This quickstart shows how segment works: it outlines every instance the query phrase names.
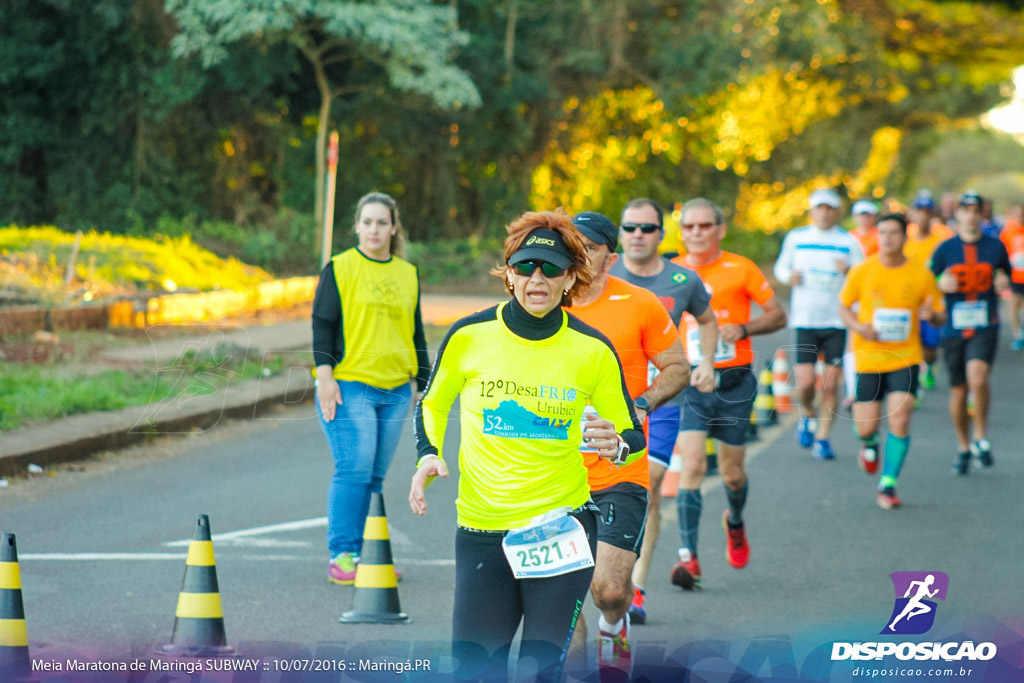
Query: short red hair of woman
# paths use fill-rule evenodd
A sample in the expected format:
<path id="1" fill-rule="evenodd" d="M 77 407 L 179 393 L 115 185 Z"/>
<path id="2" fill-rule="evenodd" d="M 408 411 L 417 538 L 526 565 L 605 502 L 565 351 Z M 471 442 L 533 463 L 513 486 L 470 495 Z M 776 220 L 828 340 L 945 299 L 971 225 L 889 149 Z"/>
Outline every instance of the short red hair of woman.
<path id="1" fill-rule="evenodd" d="M 504 257 L 506 265 L 511 256 L 521 247 L 531 232 L 538 229 L 548 229 L 559 233 L 569 251 L 573 261 L 568 270 L 576 276 L 575 282 L 561 301 L 561 306 L 571 306 L 572 299 L 588 289 L 592 281 L 589 269 L 589 257 L 578 230 L 572 222 L 570 215 L 561 208 L 551 211 L 526 212 L 506 227 L 508 235 L 504 243 L 505 249 Z M 506 281 L 506 288 L 511 292 L 506 278 L 510 265 L 492 269 L 491 274 Z"/>

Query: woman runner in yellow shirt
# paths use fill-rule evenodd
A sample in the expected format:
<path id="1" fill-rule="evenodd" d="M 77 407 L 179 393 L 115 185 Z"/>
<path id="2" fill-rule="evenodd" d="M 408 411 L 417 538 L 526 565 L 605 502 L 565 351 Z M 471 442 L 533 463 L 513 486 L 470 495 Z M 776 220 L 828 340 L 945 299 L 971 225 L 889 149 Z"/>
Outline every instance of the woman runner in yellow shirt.
<path id="1" fill-rule="evenodd" d="M 590 284 L 587 251 L 569 216 L 561 210 L 525 214 L 509 226 L 505 245 L 506 267 L 494 272 L 504 279 L 512 300 L 457 321 L 442 344 L 426 390 L 415 415 L 419 467 L 411 482 L 410 506 L 420 516 L 428 510 L 423 491 L 433 478 L 449 476 L 443 445 L 449 410 L 457 396 L 460 401 L 459 486 L 452 652 L 458 663 L 455 678 L 506 678 L 507 656 L 516 630 L 522 622 L 520 657 L 536 660 L 540 679 L 557 680 L 593 574 L 597 521 L 580 450 L 581 438 L 603 458 L 628 464 L 646 453 L 645 439 L 611 343 L 597 331 L 561 309 Z M 589 403 L 599 416 L 580 424 Z"/>

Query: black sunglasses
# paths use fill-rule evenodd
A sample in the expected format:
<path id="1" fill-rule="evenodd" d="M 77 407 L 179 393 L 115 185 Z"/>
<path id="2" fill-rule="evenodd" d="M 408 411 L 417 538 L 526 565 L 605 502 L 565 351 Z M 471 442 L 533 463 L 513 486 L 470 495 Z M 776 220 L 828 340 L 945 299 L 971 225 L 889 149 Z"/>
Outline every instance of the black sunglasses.
<path id="1" fill-rule="evenodd" d="M 544 277 L 549 278 L 555 278 L 564 275 L 567 271 L 567 269 L 559 267 L 551 263 L 543 261 L 524 261 L 512 265 L 518 274 L 527 277 L 532 276 L 539 267 Z"/>
<path id="2" fill-rule="evenodd" d="M 638 229 L 644 234 L 650 234 L 661 230 L 661 226 L 651 223 L 623 223 L 620 227 L 625 233 L 633 233 Z"/>

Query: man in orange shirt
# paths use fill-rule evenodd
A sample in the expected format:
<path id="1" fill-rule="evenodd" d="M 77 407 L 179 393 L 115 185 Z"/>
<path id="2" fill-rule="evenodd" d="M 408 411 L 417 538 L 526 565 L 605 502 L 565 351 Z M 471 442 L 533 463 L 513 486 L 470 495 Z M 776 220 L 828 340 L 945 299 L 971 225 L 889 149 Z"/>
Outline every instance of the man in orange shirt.
<path id="1" fill-rule="evenodd" d="M 860 467 L 870 475 L 877 471 L 879 459 L 877 433 L 882 417 L 881 402 L 885 397 L 889 433 L 885 442 L 883 473 L 878 484 L 877 504 L 885 510 L 901 506 L 895 487 L 910 445 L 909 429 L 921 357 L 918 320 L 926 320 L 941 327 L 945 320 L 943 299 L 932 273 L 923 266 L 906 259 L 903 250 L 906 239 L 907 219 L 901 214 L 887 214 L 879 220 L 880 256 L 852 267 L 840 295 L 840 317 L 852 333 L 857 372 L 857 391 L 853 414 L 856 430 L 863 443 L 859 456 Z"/>
<path id="2" fill-rule="evenodd" d="M 716 390 L 706 394 L 691 386 L 685 389 L 679 449 L 683 460 L 677 504 L 682 546 L 670 576 L 672 583 L 690 591 L 701 584 L 701 572 L 697 552 L 698 528 L 703 505 L 701 487 L 706 471 L 706 438 L 711 437 L 720 440 L 719 467 L 724 483 L 729 508 L 723 518 L 727 539 L 726 551 L 729 564 L 738 569 L 745 567 L 750 556 L 742 514 L 748 491 L 744 462 L 748 427 L 757 384 L 752 368 L 755 357 L 749 337 L 774 331 L 786 326 L 786 316 L 766 278 L 752 261 L 741 256 L 720 250 L 720 243 L 726 232 L 723 211 L 708 199 L 696 198 L 685 203 L 682 210 L 681 232 L 688 253 L 675 261 L 698 272 L 711 296 L 711 306 L 718 318 L 719 335 L 714 357 Z M 696 326 L 687 324 L 687 354 L 692 358 L 702 357 Z M 752 302 L 760 306 L 764 314 L 752 320 L 750 312 Z"/>
<path id="3" fill-rule="evenodd" d="M 1011 296 L 1009 300 L 1009 321 L 1013 338 L 1011 342 L 1011 349 L 1018 351 L 1024 349 L 1024 334 L 1022 330 L 1021 315 L 1024 310 L 1024 204 L 1015 203 L 1010 208 L 1005 226 L 1000 234 L 1000 238 L 1007 250 L 1012 267 L 1011 280 Z"/>
<path id="4" fill-rule="evenodd" d="M 908 212 L 907 238 L 903 251 L 907 259 L 926 268 L 930 265 L 932 254 L 938 245 L 954 236 L 954 232 L 944 224 L 936 209 L 932 195 L 926 190 L 920 190 Z M 937 360 L 941 332 L 939 328 L 930 324 L 925 318 L 919 322 L 919 335 L 923 352 L 922 359 L 922 375 L 918 386 L 929 391 L 935 387 L 934 365 Z"/>
<path id="5" fill-rule="evenodd" d="M 850 233 L 859 243 L 866 259 L 878 252 L 878 234 L 876 224 L 878 209 L 874 202 L 867 200 L 858 200 L 853 204 L 852 211 L 855 227 Z"/>
<path id="6" fill-rule="evenodd" d="M 646 424 L 647 414 L 673 397 L 689 382 L 690 366 L 678 337 L 677 329 L 664 306 L 653 293 L 609 275 L 608 271 L 619 257 L 616 252 L 618 229 L 610 219 L 596 212 L 581 212 L 573 218 L 590 256 L 592 285 L 574 299 L 568 311 L 609 338 L 620 360 L 628 391 L 634 402 L 637 418 Z M 642 544 L 648 507 L 649 464 L 646 456 L 620 468 L 590 452 L 584 445 L 582 450 L 593 500 L 601 510 L 595 571 L 591 585 L 594 602 L 600 610 L 598 665 L 629 671 L 631 659 L 628 640 L 630 623 L 628 611 L 634 592 L 631 574 Z M 585 651 L 586 625 L 581 614 L 573 639 L 572 653 Z M 659 369 L 657 376 L 648 384 L 648 362 Z"/>

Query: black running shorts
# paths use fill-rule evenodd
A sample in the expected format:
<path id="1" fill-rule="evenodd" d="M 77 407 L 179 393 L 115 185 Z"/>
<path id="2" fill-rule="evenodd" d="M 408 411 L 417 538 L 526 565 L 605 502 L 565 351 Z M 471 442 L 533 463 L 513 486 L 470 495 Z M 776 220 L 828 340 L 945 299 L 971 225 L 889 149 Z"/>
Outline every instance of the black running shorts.
<path id="1" fill-rule="evenodd" d="M 916 394 L 918 386 L 919 374 L 919 365 L 909 367 L 887 372 L 877 373 L 857 373 L 856 401 L 860 403 L 867 403 L 881 401 L 887 394 L 897 392 Z"/>
<path id="2" fill-rule="evenodd" d="M 842 361 L 846 346 L 846 330 L 841 328 L 797 328 L 795 338 L 796 347 L 795 354 L 795 364 L 813 364 L 817 362 L 819 354 L 824 355 L 824 362 L 828 365 L 839 365 Z"/>
<path id="3" fill-rule="evenodd" d="M 977 329 L 970 338 L 955 336 L 944 337 L 941 341 L 941 346 L 945 363 L 949 374 L 951 386 L 958 386 L 966 384 L 966 362 L 973 360 L 980 360 L 991 365 L 995 358 L 998 345 L 999 325 L 990 327 Z"/>
<path id="4" fill-rule="evenodd" d="M 638 554 L 641 547 L 648 509 L 649 493 L 645 487 L 629 482 L 623 482 L 601 490 L 592 492 L 592 498 L 600 510 L 598 518 L 598 541 Z"/>

